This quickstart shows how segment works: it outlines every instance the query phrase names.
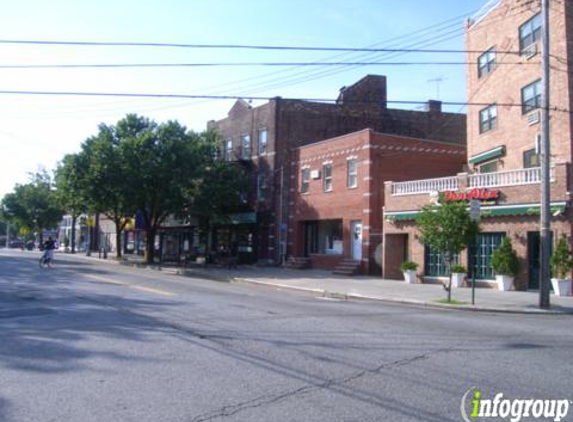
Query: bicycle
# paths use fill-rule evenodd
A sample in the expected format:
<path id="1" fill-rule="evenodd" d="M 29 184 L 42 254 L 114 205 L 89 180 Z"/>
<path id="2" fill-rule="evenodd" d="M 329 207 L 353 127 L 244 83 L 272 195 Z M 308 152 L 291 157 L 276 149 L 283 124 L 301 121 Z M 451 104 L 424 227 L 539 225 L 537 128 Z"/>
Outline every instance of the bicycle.
<path id="1" fill-rule="evenodd" d="M 50 257 L 47 250 L 42 255 L 39 260 L 39 267 L 42 269 L 48 267 L 48 268 L 51 267 L 51 263 L 52 259 Z"/>

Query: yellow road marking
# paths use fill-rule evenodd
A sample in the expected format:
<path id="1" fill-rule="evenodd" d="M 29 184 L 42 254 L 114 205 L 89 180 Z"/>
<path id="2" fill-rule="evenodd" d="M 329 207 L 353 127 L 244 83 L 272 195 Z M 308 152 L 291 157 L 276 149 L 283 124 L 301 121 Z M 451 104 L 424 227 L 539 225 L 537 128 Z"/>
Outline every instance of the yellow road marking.
<path id="1" fill-rule="evenodd" d="M 127 282 L 124 282 L 112 279 L 94 275 L 89 274 L 85 274 L 85 277 L 93 279 L 99 281 L 111 284 L 126 286 L 134 289 L 157 294 L 165 296 L 173 296 L 176 294 L 163 290 L 154 288 L 135 285 Z"/>
<path id="2" fill-rule="evenodd" d="M 129 283 L 119 281 L 102 277 L 88 274 L 85 275 L 85 276 L 93 279 L 107 283 L 119 285 L 129 285 Z"/>
<path id="3" fill-rule="evenodd" d="M 170 292 L 159 289 L 135 285 L 129 285 L 131 288 L 144 291 L 166 296 L 174 296 L 175 294 Z"/>

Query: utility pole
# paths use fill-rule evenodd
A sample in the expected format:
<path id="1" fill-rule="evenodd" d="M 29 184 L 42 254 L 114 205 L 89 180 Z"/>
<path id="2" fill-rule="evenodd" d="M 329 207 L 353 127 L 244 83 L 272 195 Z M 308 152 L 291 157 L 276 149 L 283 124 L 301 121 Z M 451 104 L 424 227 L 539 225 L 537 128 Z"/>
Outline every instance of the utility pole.
<path id="1" fill-rule="evenodd" d="M 541 185 L 540 248 L 541 252 L 540 267 L 540 276 L 539 307 L 547 310 L 550 306 L 550 293 L 549 288 L 550 270 L 549 265 L 551 244 L 550 219 L 550 138 L 549 115 L 550 80 L 549 55 L 549 0 L 542 0 L 542 82 L 543 86 L 542 91 L 542 102 L 541 106 L 542 120 L 541 125 L 542 129 L 541 144 Z"/>
<path id="2" fill-rule="evenodd" d="M 9 221 L 6 221 L 6 249 L 10 248 L 9 247 L 10 224 Z"/>

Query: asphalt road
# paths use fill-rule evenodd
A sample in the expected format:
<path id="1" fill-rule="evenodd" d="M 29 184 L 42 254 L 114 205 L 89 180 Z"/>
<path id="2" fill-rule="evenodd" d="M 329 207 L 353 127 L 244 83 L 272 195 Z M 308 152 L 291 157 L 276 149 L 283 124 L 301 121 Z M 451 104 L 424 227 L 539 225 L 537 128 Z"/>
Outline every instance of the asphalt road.
<path id="1" fill-rule="evenodd" d="M 228 284 L 112 265 L 101 265 L 71 260 L 60 260 L 53 269 L 39 270 L 35 254 L 0 252 L 0 422 L 96 421 L 179 422 L 222 421 L 461 421 L 460 404 L 465 391 L 476 385 L 487 397 L 499 392 L 510 398 L 573 399 L 572 316 L 509 315 L 433 310 L 371 302 L 326 300 L 299 293 L 241 284 Z M 565 420 L 573 421 L 573 408 Z"/>

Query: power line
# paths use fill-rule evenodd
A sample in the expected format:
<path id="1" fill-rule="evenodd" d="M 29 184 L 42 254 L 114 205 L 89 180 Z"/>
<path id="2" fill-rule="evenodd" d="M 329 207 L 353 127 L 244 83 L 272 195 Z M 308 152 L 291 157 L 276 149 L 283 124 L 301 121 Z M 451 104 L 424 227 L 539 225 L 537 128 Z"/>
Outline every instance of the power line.
<path id="1" fill-rule="evenodd" d="M 444 65 L 477 65 L 479 62 L 466 62 L 462 61 L 456 62 L 394 62 L 374 61 L 352 62 L 343 61 L 345 62 L 237 62 L 173 63 L 118 63 L 96 64 L 16 64 L 0 65 L 0 69 L 72 69 L 103 68 L 165 68 L 188 67 L 264 67 L 286 67 L 337 66 L 380 66 L 384 65 L 393 66 L 403 66 Z M 539 65 L 539 62 L 501 62 L 497 61 L 495 65 Z"/>
<path id="2" fill-rule="evenodd" d="M 184 99 L 236 100 L 244 100 L 267 101 L 279 99 L 287 101 L 294 101 L 320 103 L 329 104 L 338 102 L 336 99 L 314 98 L 287 98 L 279 97 L 224 95 L 205 95 L 183 94 L 163 94 L 141 93 L 98 92 L 62 91 L 20 91 L 0 90 L 0 95 L 61 96 L 65 96 L 106 97 L 152 98 L 161 99 L 171 99 L 175 98 Z M 442 105 L 455 106 L 479 106 L 483 107 L 491 105 L 493 103 L 450 101 L 441 101 Z M 427 101 L 399 100 L 386 100 L 385 103 L 391 104 L 412 105 L 416 105 L 427 104 Z M 359 104 L 380 104 L 380 101 L 366 100 L 345 100 L 344 104 L 352 103 Z M 500 107 L 522 107 L 523 103 L 498 103 L 496 105 Z M 550 111 L 571 112 L 570 110 L 553 107 L 549 107 Z"/>
<path id="3" fill-rule="evenodd" d="M 108 42 L 74 41 L 36 40 L 14 40 L 0 39 L 0 44 L 33 45 L 77 46 L 118 47 L 142 47 L 165 48 L 209 49 L 260 50 L 291 51 L 316 51 L 339 52 L 402 53 L 482 53 L 482 50 L 461 50 L 439 49 L 402 49 L 382 48 L 348 47 L 323 47 L 299 46 L 248 45 L 234 44 L 186 44 L 164 43 L 126 42 Z M 519 55 L 520 51 L 505 51 L 504 54 L 515 54 Z"/>

